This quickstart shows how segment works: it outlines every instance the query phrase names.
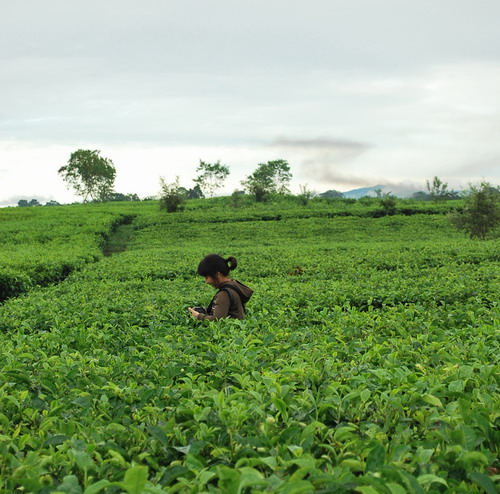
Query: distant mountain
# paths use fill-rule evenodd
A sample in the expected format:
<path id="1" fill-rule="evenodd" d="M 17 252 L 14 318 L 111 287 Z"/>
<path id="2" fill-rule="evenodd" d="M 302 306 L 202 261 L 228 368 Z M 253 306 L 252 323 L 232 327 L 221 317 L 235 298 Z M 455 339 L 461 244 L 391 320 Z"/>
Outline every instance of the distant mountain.
<path id="1" fill-rule="evenodd" d="M 416 192 L 422 189 L 419 189 L 413 185 L 406 184 L 394 185 L 383 185 L 379 184 L 371 187 L 367 187 L 350 190 L 343 193 L 344 197 L 349 198 L 353 198 L 358 199 L 362 197 L 367 196 L 376 197 L 376 189 L 381 189 L 383 194 L 390 193 L 395 196 L 402 198 L 409 197 Z"/>

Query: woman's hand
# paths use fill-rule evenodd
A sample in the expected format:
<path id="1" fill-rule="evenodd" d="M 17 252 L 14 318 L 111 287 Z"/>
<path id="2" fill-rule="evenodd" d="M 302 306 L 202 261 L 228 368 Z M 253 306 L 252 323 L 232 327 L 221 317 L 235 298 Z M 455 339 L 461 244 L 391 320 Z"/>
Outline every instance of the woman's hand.
<path id="1" fill-rule="evenodd" d="M 188 307 L 188 310 L 191 314 L 193 318 L 197 319 L 199 314 L 199 312 L 198 312 L 191 307 Z"/>

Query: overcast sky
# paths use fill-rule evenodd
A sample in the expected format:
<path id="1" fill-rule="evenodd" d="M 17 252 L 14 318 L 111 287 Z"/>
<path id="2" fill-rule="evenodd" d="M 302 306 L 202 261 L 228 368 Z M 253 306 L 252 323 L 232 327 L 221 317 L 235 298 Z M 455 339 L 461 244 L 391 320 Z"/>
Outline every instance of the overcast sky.
<path id="1" fill-rule="evenodd" d="M 157 194 L 160 175 L 172 182 L 178 174 L 182 185 L 190 188 L 199 160 L 228 164 L 231 174 L 224 191 L 230 193 L 261 162 L 281 158 L 290 161 L 294 191 L 302 183 L 319 192 L 333 188 L 342 191 L 369 185 L 405 183 L 424 190 L 426 181 L 436 175 L 457 189 L 483 179 L 500 184 L 500 0 L 304 0 L 88 0 L 76 3 L 66 0 L 1 0 L 0 11 L 0 205 L 16 204 L 19 198 L 66 201 L 75 199 L 56 172 L 76 149 L 99 149 L 117 168 L 116 191 L 144 196 Z"/>

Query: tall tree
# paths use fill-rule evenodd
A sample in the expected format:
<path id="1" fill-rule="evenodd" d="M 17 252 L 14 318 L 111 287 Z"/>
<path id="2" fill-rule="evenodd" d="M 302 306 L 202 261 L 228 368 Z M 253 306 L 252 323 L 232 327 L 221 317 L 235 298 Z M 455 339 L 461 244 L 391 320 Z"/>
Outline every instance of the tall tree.
<path id="1" fill-rule="evenodd" d="M 258 164 L 258 168 L 241 183 L 250 194 L 254 195 L 257 201 L 264 201 L 270 193 L 289 193 L 288 185 L 292 177 L 288 161 L 280 159 Z"/>
<path id="2" fill-rule="evenodd" d="M 222 165 L 219 160 L 215 163 L 208 163 L 200 160 L 200 163 L 196 170 L 198 174 L 196 178 L 192 180 L 200 187 L 203 194 L 209 197 L 213 197 L 217 189 L 221 188 L 223 185 L 225 180 L 229 174 L 229 167 L 226 165 Z"/>
<path id="3" fill-rule="evenodd" d="M 116 175 L 116 171 L 113 163 L 110 159 L 100 156 L 100 151 L 96 150 L 84 150 L 80 149 L 71 154 L 68 164 L 60 168 L 58 172 L 68 184 L 68 187 L 72 187 L 77 195 L 81 196 L 85 202 L 90 198 L 97 201 L 103 201 L 107 199 L 113 188 Z"/>
<path id="4" fill-rule="evenodd" d="M 439 177 L 435 176 L 433 179 L 432 184 L 427 180 L 426 183 L 427 189 L 432 200 L 437 202 L 449 199 L 450 191 L 447 190 L 448 184 L 442 181 Z"/>

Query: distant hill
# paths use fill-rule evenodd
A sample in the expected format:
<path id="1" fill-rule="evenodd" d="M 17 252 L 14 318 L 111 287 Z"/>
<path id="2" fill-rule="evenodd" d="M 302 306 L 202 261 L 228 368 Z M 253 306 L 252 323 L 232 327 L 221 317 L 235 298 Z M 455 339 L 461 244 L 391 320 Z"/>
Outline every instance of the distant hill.
<path id="1" fill-rule="evenodd" d="M 398 197 L 403 198 L 409 197 L 420 189 L 412 185 L 405 184 L 397 185 L 383 185 L 379 184 L 371 187 L 367 187 L 349 190 L 350 191 L 343 192 L 344 197 L 349 198 L 353 198 L 358 199 L 365 196 L 369 196 L 376 197 L 376 189 L 381 189 L 383 194 L 390 193 Z"/>

